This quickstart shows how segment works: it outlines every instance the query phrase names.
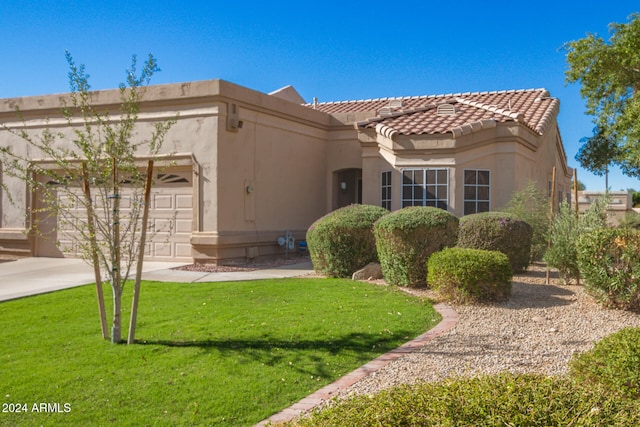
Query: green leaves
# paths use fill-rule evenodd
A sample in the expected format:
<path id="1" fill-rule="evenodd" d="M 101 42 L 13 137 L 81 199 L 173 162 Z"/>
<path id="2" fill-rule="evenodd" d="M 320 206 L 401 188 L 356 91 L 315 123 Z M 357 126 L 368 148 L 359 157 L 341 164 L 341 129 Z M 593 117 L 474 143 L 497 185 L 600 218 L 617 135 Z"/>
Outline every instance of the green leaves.
<path id="1" fill-rule="evenodd" d="M 448 300 L 458 303 L 464 303 L 494 301 L 500 301 L 508 299 L 511 293 L 511 281 L 513 274 L 509 260 L 506 255 L 498 251 L 490 251 L 477 249 L 459 248 L 448 248 L 433 254 L 429 259 L 427 265 L 428 276 L 427 281 L 430 287 L 438 291 Z"/>
<path id="2" fill-rule="evenodd" d="M 627 175 L 640 175 L 640 98 L 637 92 L 640 87 L 640 14 L 634 14 L 629 17 L 630 21 L 625 24 L 614 23 L 610 25 L 611 38 L 607 41 L 595 34 L 588 34 L 585 38 L 566 43 L 568 69 L 565 73 L 567 83 L 581 83 L 581 96 L 586 100 L 588 114 L 593 115 L 597 128 L 593 138 L 596 142 L 603 139 L 612 141 L 621 151 L 612 151 L 608 157 L 620 165 Z"/>
<path id="3" fill-rule="evenodd" d="M 311 225 L 306 235 L 309 251 L 314 268 L 318 272 L 334 277 L 350 277 L 353 272 L 363 267 L 369 263 L 377 261 L 376 247 L 372 229 L 374 222 L 389 212 L 385 209 L 377 206 L 367 205 L 350 205 L 334 211 L 322 217 Z"/>

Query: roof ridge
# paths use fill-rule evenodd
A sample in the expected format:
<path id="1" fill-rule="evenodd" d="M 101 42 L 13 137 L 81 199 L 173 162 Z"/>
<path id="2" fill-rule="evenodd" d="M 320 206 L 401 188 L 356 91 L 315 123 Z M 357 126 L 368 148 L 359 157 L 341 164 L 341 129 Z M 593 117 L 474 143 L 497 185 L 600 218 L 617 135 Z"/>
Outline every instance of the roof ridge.
<path id="1" fill-rule="evenodd" d="M 554 97 L 551 101 L 551 105 L 546 111 L 543 115 L 538 124 L 538 126 L 534 129 L 541 134 L 545 133 L 550 123 L 552 122 L 554 117 L 556 117 L 559 112 L 560 106 L 560 101 Z"/>
<path id="2" fill-rule="evenodd" d="M 455 98 L 460 103 L 474 107 L 484 109 L 484 110 L 500 114 L 513 119 L 519 122 L 524 122 L 524 114 L 501 108 L 496 107 L 498 106 L 487 105 L 483 103 L 476 101 L 467 100 L 462 98 Z"/>
<path id="3" fill-rule="evenodd" d="M 364 120 L 355 122 L 353 126 L 357 129 L 360 127 L 365 126 L 369 124 L 380 122 L 388 119 L 421 112 L 437 108 L 438 105 L 443 103 L 435 104 L 437 103 L 430 103 L 424 105 L 420 107 L 415 107 L 394 111 L 387 115 L 368 118 Z"/>
<path id="4" fill-rule="evenodd" d="M 333 101 L 319 102 L 314 105 L 331 105 L 366 102 L 375 102 L 395 100 L 438 98 L 448 97 L 450 98 L 466 96 L 501 94 L 530 92 L 543 91 L 543 96 L 550 96 L 549 91 L 544 88 L 530 88 L 528 89 L 513 89 L 503 90 L 485 91 L 467 92 L 449 93 L 426 95 L 400 96 L 376 98 Z M 313 106 L 315 103 L 302 104 L 308 106 Z"/>

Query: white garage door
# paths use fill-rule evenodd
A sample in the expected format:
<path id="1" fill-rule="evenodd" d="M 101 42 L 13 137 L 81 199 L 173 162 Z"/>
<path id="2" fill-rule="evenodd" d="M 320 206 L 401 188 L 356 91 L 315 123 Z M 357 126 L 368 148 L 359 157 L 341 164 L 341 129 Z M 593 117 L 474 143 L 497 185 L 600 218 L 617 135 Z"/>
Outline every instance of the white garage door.
<path id="1" fill-rule="evenodd" d="M 191 169 L 164 171 L 157 174 L 151 194 L 147 240 L 144 259 L 156 261 L 192 261 L 190 240 L 193 220 L 193 191 Z M 71 218 L 63 218 L 61 214 L 58 218 L 49 217 L 44 213 L 40 213 L 38 222 L 41 233 L 36 242 L 36 256 L 61 257 L 72 257 L 78 254 L 78 239 L 80 234 L 72 222 L 85 221 L 87 212 L 78 206 L 71 209 L 73 213 Z M 124 189 L 121 198 L 122 221 L 126 218 L 126 210 L 130 208 L 132 196 Z M 59 205 L 70 206 L 69 196 L 58 196 Z M 95 203 L 96 213 L 100 216 L 100 203 Z M 122 227 L 126 226 L 123 221 Z"/>

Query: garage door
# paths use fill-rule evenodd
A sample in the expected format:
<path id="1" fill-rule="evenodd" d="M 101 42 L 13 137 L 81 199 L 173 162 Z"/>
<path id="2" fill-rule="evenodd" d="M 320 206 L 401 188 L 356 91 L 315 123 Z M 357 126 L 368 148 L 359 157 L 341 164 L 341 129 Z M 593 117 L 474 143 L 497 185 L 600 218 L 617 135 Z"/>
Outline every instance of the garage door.
<path id="1" fill-rule="evenodd" d="M 191 169 L 178 169 L 157 173 L 151 195 L 147 240 L 144 259 L 156 261 L 192 261 L 190 240 L 193 220 L 193 193 Z M 74 198 L 67 195 L 57 195 L 59 206 L 67 206 L 72 213 L 69 217 L 58 216 L 54 217 L 43 211 L 38 214 L 39 235 L 36 240 L 35 256 L 60 257 L 71 257 L 79 255 L 78 242 L 80 234 L 74 223 L 86 220 L 86 211 L 80 206 L 75 206 L 70 200 Z M 125 219 L 127 209 L 130 209 L 133 196 L 125 187 L 121 194 L 122 227 L 126 227 Z M 99 200 L 95 200 L 96 214 L 102 214 Z M 75 194 L 81 194 L 79 188 Z"/>

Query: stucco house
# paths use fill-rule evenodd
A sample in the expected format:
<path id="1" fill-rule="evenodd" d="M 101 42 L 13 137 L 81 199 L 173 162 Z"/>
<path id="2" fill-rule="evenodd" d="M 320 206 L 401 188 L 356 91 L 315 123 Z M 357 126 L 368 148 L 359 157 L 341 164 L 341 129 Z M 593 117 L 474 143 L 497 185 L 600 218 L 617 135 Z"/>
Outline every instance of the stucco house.
<path id="1" fill-rule="evenodd" d="M 571 170 L 568 166 L 557 122 L 560 101 L 543 89 L 516 90 L 317 103 L 306 103 L 292 86 L 267 94 L 219 80 L 149 86 L 141 106 L 139 129 L 141 135 L 158 120 L 180 116 L 166 137 L 163 151 L 173 161 L 156 177 L 151 214 L 154 222 L 171 221 L 173 232 L 148 244 L 148 259 L 215 262 L 266 257 L 285 252 L 277 240 L 287 234 L 302 240 L 310 223 L 330 211 L 351 203 L 375 204 L 394 210 L 413 205 L 437 206 L 460 216 L 472 213 L 500 209 L 514 193 L 532 180 L 547 190 L 555 165 L 558 200 L 570 194 Z M 4 175 L 1 181 L 9 188 L 16 203 L 11 204 L 5 191 L 0 198 L 0 252 L 36 256 L 65 256 L 56 241 L 64 246 L 66 231 L 54 220 L 42 221 L 54 239 L 44 239 L 26 232 L 33 221 L 37 221 L 38 198 L 29 194 L 24 184 Z M 41 132 L 47 125 L 68 133 L 59 111 L 66 94 L 0 99 L 0 122 L 12 127 L 24 125 L 16 119 L 15 106 L 19 106 L 29 132 Z M 117 89 L 93 92 L 92 99 L 100 108 L 117 112 L 119 96 Z M 8 132 L 0 130 L 0 146 L 8 145 L 27 154 L 25 143 Z M 36 154 L 28 154 L 36 161 L 47 161 Z"/>

